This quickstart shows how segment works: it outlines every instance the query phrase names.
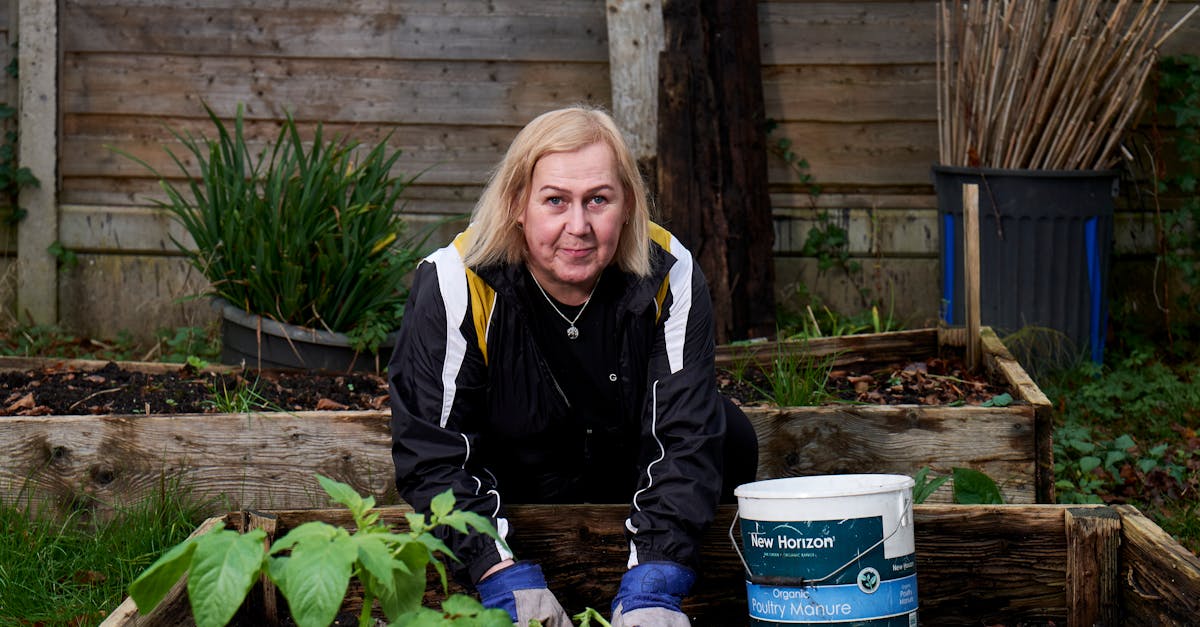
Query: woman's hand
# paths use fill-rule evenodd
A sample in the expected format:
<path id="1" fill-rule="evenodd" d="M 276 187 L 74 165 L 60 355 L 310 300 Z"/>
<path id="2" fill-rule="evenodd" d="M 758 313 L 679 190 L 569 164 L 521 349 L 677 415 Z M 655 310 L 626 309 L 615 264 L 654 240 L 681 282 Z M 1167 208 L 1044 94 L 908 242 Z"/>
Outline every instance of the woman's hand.
<path id="1" fill-rule="evenodd" d="M 516 625 L 524 626 L 536 619 L 545 627 L 572 627 L 572 622 L 561 605 L 548 588 L 540 566 L 533 562 L 516 562 L 505 560 L 490 569 L 476 586 L 484 607 L 507 610 Z"/>
<path id="2" fill-rule="evenodd" d="M 623 577 L 618 593 L 613 602 L 613 627 L 690 627 L 690 620 L 681 610 L 682 598 L 688 594 L 696 577 L 692 570 L 676 563 L 665 561 L 643 563 L 627 571 Z"/>

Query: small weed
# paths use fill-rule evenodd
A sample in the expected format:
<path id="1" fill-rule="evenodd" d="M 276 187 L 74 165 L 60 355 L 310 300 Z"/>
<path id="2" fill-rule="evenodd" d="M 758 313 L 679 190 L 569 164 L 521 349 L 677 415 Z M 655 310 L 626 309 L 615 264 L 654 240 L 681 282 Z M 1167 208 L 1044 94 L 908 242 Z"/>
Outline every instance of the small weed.
<path id="1" fill-rule="evenodd" d="M 831 396 L 826 388 L 835 357 L 831 356 L 823 358 L 807 354 L 803 351 L 790 351 L 784 348 L 783 343 L 779 343 L 770 369 L 764 373 L 771 390 L 766 390 L 754 385 L 755 389 L 774 404 L 786 407 L 819 405 Z"/>
<path id="2" fill-rule="evenodd" d="M 248 382 L 238 377 L 234 386 L 230 389 L 226 376 L 214 375 L 209 383 L 210 398 L 204 403 L 218 413 L 228 413 L 237 414 L 265 410 L 275 409 L 270 401 L 259 391 L 257 378 L 254 382 Z"/>

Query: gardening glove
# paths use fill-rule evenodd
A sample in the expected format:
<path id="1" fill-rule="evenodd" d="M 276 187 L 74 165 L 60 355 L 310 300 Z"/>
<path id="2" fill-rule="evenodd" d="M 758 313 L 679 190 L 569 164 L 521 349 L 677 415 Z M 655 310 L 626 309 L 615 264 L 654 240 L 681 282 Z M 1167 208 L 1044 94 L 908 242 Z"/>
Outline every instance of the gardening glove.
<path id="1" fill-rule="evenodd" d="M 526 627 L 532 619 L 539 620 L 544 627 L 572 627 L 572 622 L 558 601 L 549 590 L 540 566 L 533 562 L 519 562 L 491 575 L 476 585 L 483 607 L 503 609 L 509 613 L 516 625 Z"/>
<path id="2" fill-rule="evenodd" d="M 681 611 L 681 604 L 695 580 L 695 573 L 690 569 L 676 563 L 665 561 L 656 561 L 641 564 L 627 571 L 623 577 L 612 607 L 613 614 L 612 627 L 691 627 L 690 619 Z"/>

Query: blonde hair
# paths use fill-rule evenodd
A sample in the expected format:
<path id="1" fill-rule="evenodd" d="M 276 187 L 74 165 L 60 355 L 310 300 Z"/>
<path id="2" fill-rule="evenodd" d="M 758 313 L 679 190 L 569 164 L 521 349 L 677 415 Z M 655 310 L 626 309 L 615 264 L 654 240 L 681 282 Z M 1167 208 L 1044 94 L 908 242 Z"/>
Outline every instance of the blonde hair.
<path id="1" fill-rule="evenodd" d="M 521 130 L 490 177 L 473 212 L 464 261 L 469 268 L 499 263 L 520 263 L 526 254 L 525 240 L 517 221 L 528 201 L 533 171 L 536 164 L 546 154 L 572 151 L 600 142 L 607 144 L 614 154 L 618 178 L 625 188 L 627 214 L 613 259 L 621 270 L 641 277 L 650 273 L 649 250 L 650 207 L 645 185 L 632 155 L 618 127 L 607 113 L 595 107 L 577 106 L 546 112 L 534 119 Z"/>

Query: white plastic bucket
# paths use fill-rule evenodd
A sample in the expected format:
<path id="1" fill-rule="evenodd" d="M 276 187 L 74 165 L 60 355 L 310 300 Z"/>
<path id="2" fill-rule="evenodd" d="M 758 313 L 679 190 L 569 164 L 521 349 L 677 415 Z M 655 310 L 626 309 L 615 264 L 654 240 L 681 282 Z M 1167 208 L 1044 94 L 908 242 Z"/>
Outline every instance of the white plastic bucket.
<path id="1" fill-rule="evenodd" d="M 917 626 L 917 586 L 912 508 L 913 479 L 904 475 L 856 474 L 784 478 L 747 483 L 736 488 L 741 529 L 740 554 L 746 568 L 750 625 L 824 625 L 832 623 L 892 627 Z"/>

